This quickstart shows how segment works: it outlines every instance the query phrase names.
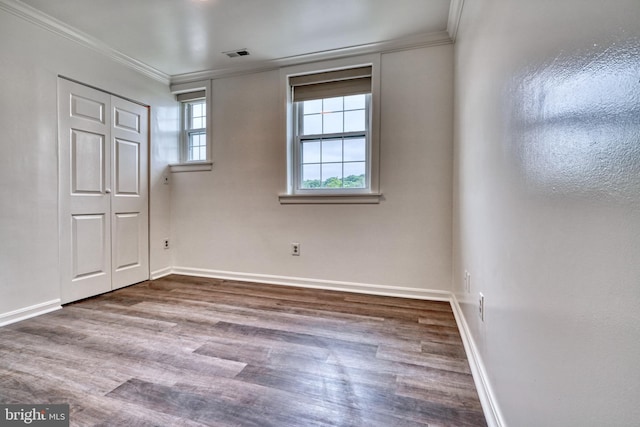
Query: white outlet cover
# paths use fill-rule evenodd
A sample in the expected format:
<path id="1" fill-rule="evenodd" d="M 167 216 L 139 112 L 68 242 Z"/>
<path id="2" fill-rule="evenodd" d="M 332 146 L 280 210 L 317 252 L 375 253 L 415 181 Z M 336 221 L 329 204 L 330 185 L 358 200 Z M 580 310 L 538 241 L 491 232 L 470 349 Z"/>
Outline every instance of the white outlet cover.
<path id="1" fill-rule="evenodd" d="M 300 256 L 300 244 L 298 243 L 291 243 L 291 255 L 296 256 Z"/>

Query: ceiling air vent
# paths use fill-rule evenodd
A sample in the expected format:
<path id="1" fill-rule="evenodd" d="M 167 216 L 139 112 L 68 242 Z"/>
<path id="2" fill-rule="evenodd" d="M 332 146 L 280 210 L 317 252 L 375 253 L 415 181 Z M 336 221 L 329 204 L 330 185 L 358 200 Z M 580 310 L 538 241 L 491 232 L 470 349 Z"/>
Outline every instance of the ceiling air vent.
<path id="1" fill-rule="evenodd" d="M 225 54 L 229 57 L 232 58 L 242 56 L 248 56 L 249 54 L 248 50 L 245 48 L 246 49 L 241 49 L 223 52 Z"/>

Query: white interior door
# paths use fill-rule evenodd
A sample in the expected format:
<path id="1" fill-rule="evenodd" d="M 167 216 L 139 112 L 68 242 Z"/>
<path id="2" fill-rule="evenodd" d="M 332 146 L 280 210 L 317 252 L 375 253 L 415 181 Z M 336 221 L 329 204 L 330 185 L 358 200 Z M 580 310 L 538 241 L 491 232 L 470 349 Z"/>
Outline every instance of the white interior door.
<path id="1" fill-rule="evenodd" d="M 145 107 L 113 96 L 111 100 L 112 122 L 111 132 L 112 148 L 112 170 L 113 190 L 111 194 L 112 230 L 112 290 L 149 279 L 148 220 L 147 179 L 148 111 Z"/>
<path id="2" fill-rule="evenodd" d="M 99 91 L 64 79 L 59 79 L 59 173 L 61 293 L 63 304 L 148 279 L 148 218 L 147 179 L 148 113 L 146 108 Z"/>

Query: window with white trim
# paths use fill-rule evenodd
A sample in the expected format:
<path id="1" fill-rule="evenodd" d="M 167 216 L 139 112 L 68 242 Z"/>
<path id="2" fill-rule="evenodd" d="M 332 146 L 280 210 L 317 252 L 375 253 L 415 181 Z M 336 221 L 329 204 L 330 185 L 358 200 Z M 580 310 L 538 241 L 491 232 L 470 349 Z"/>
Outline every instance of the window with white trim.
<path id="1" fill-rule="evenodd" d="M 298 190 L 317 189 L 364 189 L 368 188 L 367 159 L 370 93 L 300 101 L 297 101 L 294 106 L 297 121 L 296 143 L 299 154 Z"/>
<path id="2" fill-rule="evenodd" d="M 371 188 L 371 84 L 372 66 L 366 66 L 289 77 L 291 100 L 293 132 L 293 158 L 292 189 L 294 194 L 341 194 L 369 192 Z"/>
<path id="3" fill-rule="evenodd" d="M 182 151 L 181 155 L 183 163 L 194 162 L 202 162 L 207 161 L 207 141 L 206 122 L 207 124 L 205 91 L 194 92 L 178 95 L 178 100 L 181 101 L 182 109 Z"/>

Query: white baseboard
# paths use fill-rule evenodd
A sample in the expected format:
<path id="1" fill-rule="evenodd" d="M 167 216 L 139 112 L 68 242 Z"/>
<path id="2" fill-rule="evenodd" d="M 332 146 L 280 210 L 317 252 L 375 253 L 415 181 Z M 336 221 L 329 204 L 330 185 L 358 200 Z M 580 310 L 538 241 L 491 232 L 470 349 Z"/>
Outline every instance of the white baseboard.
<path id="1" fill-rule="evenodd" d="M 150 280 L 155 280 L 168 275 L 172 274 L 172 270 L 171 266 L 166 268 L 154 271 L 150 273 Z"/>
<path id="2" fill-rule="evenodd" d="M 54 311 L 62 308 L 60 299 L 56 299 L 28 307 L 1 314 L 0 315 L 0 327 L 13 323 Z"/>
<path id="3" fill-rule="evenodd" d="M 447 291 L 423 289 L 410 287 L 396 287 L 381 285 L 306 278 L 249 273 L 245 273 L 184 267 L 173 267 L 171 273 L 183 275 L 250 282 L 256 282 L 270 284 L 349 292 L 367 294 L 418 299 L 444 301 L 450 301 L 451 293 Z"/>
<path id="4" fill-rule="evenodd" d="M 503 417 L 498 405 L 497 400 L 489 381 L 486 369 L 460 306 L 454 293 L 451 296 L 451 304 L 465 349 L 476 387 L 486 420 L 489 427 L 506 427 Z"/>

